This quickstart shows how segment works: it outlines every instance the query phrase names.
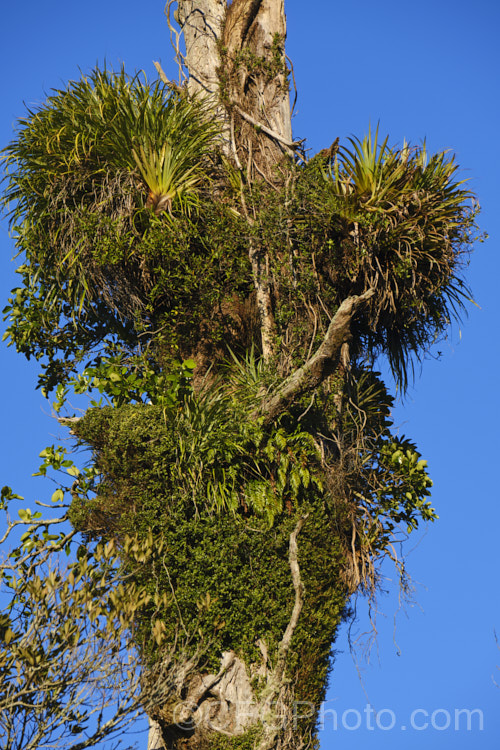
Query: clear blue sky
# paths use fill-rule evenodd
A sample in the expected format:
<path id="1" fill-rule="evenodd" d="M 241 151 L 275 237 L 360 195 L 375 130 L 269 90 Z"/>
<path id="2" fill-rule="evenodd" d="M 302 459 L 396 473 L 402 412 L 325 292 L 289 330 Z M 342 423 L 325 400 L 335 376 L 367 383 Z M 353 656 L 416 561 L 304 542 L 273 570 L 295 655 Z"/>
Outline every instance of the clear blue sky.
<path id="1" fill-rule="evenodd" d="M 467 273 L 480 309 L 472 306 L 469 318 L 436 348 L 443 352 L 440 362 L 430 357 L 396 416 L 402 432 L 416 440 L 434 479 L 434 502 L 441 519 L 427 530 L 408 559 L 409 571 L 416 582 L 417 605 L 397 615 L 396 646 L 393 640 L 394 616 L 399 605 L 390 580 L 386 585 L 393 593 L 379 599 L 378 644 L 368 665 L 359 653 L 362 682 L 358 677 L 343 629 L 337 644 L 338 653 L 325 708 L 337 712 L 337 729 L 332 714 L 326 713 L 321 743 L 322 750 L 380 749 L 497 748 L 500 731 L 500 690 L 492 683 L 495 671 L 500 684 L 500 654 L 495 645 L 494 628 L 500 633 L 498 538 L 500 523 L 499 491 L 498 302 L 499 259 L 498 148 L 500 54 L 499 50 L 500 6 L 497 0 L 422 0 L 418 4 L 387 0 L 350 2 L 286 0 L 288 19 L 288 53 L 294 63 L 299 96 L 294 125 L 295 137 L 307 137 L 312 153 L 336 139 L 366 132 L 370 121 L 394 142 L 427 140 L 429 150 L 453 149 L 482 205 L 481 226 L 491 237 L 477 249 Z M 115 66 L 123 60 L 129 73 L 141 69 L 154 76 L 153 60 L 160 59 L 165 70 L 175 77 L 162 1 L 88 0 L 84 3 L 26 0 L 21 3 L 2 3 L 0 145 L 10 141 L 13 123 L 27 105 L 43 101 L 44 93 L 104 60 Z M 32 501 L 53 490 L 28 476 L 36 469 L 39 450 L 57 439 L 59 430 L 40 394 L 34 391 L 37 367 L 1 346 L 3 442 L 0 458 L 0 485 L 9 484 Z M 1 300 L 16 282 L 10 260 L 13 248 L 4 223 L 0 230 Z M 463 714 L 455 730 L 455 709 L 481 709 L 485 727 L 480 731 L 477 713 L 468 732 Z M 359 632 L 369 628 L 365 606 L 359 601 Z M 380 714 L 381 729 L 366 708 L 368 700 Z"/>

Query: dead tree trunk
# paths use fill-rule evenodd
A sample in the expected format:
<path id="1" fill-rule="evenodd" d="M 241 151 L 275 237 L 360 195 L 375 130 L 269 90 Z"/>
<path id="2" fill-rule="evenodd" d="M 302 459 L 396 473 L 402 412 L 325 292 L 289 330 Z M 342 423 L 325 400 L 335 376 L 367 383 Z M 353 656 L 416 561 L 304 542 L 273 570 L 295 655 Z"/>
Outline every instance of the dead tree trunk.
<path id="1" fill-rule="evenodd" d="M 219 46 L 224 24 L 227 4 L 225 0 L 179 0 L 177 9 L 173 15 L 183 35 L 186 53 L 183 57 L 183 62 L 189 76 L 189 89 L 192 94 L 199 93 L 216 96 L 219 88 L 218 73 L 219 63 Z M 173 21 L 169 12 L 169 22 Z M 171 2 L 168 5 L 170 11 Z"/>
<path id="2" fill-rule="evenodd" d="M 228 9 L 224 23 L 219 74 L 221 96 L 229 111 L 235 135 L 235 157 L 246 168 L 248 179 L 259 177 L 272 181 L 276 178 L 275 171 L 284 155 L 293 156 L 292 131 L 289 98 L 288 73 L 285 54 L 286 24 L 284 10 L 284 0 L 235 0 Z"/>

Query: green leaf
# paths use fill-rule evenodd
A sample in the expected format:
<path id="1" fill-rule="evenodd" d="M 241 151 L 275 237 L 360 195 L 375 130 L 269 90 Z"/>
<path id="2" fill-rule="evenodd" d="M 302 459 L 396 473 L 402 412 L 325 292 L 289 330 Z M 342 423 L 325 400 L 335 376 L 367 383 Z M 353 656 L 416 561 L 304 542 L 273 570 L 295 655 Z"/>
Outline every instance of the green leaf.
<path id="1" fill-rule="evenodd" d="M 62 502 L 64 498 L 64 492 L 59 488 L 52 494 L 51 501 L 55 503 L 60 502 Z"/>

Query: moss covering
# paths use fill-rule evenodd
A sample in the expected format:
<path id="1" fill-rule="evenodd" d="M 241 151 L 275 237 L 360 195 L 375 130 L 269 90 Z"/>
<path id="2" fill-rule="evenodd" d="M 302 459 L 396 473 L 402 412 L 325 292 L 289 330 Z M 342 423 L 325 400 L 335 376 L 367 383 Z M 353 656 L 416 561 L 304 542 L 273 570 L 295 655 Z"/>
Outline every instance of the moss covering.
<path id="1" fill-rule="evenodd" d="M 304 605 L 288 662 L 289 676 L 293 677 L 297 699 L 319 702 L 323 696 L 332 641 L 344 610 L 347 592 L 341 574 L 343 559 L 338 536 L 338 518 L 319 487 L 311 483 L 308 492 L 294 496 L 290 488 L 284 505 L 269 522 L 269 514 L 256 514 L 245 500 L 243 485 L 239 507 L 223 514 L 207 502 L 206 488 L 191 496 L 179 481 L 178 435 L 166 409 L 152 406 L 125 406 L 118 409 L 90 409 L 77 426 L 78 437 L 94 447 L 101 480 L 95 500 L 75 499 L 70 514 L 74 526 L 89 533 L 119 538 L 126 533 L 145 538 L 151 531 L 156 544 L 162 539 L 163 547 L 134 575 L 151 595 L 158 590 L 167 592 L 170 604 L 160 613 L 152 605 L 141 614 L 137 635 L 150 662 L 162 656 L 150 635 L 153 616 L 165 624 L 165 642 L 172 643 L 185 626 L 191 635 L 189 650 L 193 653 L 202 648 L 204 669 L 217 670 L 223 651 L 234 650 L 249 666 L 262 658 L 257 645 L 259 639 L 265 642 L 272 660 L 290 619 L 295 597 L 288 556 L 290 535 L 301 515 L 309 514 L 298 541 L 301 576 L 305 591 Z M 273 467 L 267 466 L 271 483 Z"/>

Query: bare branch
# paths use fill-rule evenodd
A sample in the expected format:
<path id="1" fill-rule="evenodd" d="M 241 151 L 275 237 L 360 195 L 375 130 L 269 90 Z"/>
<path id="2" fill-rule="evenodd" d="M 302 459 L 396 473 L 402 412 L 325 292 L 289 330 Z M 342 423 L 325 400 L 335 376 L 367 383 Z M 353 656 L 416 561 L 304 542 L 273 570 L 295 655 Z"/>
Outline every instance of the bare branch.
<path id="1" fill-rule="evenodd" d="M 270 422 L 288 407 L 292 401 L 303 394 L 316 388 L 326 377 L 334 372 L 340 359 L 343 344 L 349 339 L 351 322 L 357 310 L 376 293 L 372 288 L 361 295 L 347 298 L 342 302 L 330 323 L 324 339 L 315 355 L 288 377 L 283 384 L 270 398 L 265 398 L 255 416 L 264 416 L 266 422 Z"/>
<path id="2" fill-rule="evenodd" d="M 277 671 L 281 670 L 283 676 L 285 666 L 285 662 L 300 615 L 302 609 L 304 588 L 301 580 L 299 563 L 298 562 L 298 554 L 297 537 L 309 515 L 308 513 L 300 518 L 294 530 L 290 535 L 289 544 L 289 562 L 295 594 L 295 601 L 291 617 L 278 648 L 279 655 L 278 660 Z"/>
<path id="3" fill-rule="evenodd" d="M 0 539 L 0 544 L 3 544 L 7 539 L 14 528 L 20 525 L 29 526 L 28 530 L 31 532 L 41 528 L 47 527 L 50 525 L 58 524 L 67 522 L 67 517 L 61 517 L 63 518 L 35 520 L 31 519 L 25 520 L 18 520 L 11 522 L 9 522 L 8 527 L 4 534 Z"/>
<path id="4" fill-rule="evenodd" d="M 285 138 L 277 132 L 256 119 L 246 112 L 233 100 L 231 104 L 242 118 L 274 139 L 286 146 L 293 154 L 294 150 L 300 147 L 303 141 L 291 141 Z"/>
<path id="5" fill-rule="evenodd" d="M 276 336 L 276 326 L 272 307 L 266 259 L 258 245 L 256 246 L 252 240 L 249 244 L 249 257 L 251 264 L 254 283 L 261 326 L 261 339 L 263 356 L 266 363 L 272 358 L 274 351 L 274 344 Z"/>
<path id="6" fill-rule="evenodd" d="M 285 678 L 286 661 L 294 633 L 297 626 L 303 605 L 304 589 L 301 578 L 298 560 L 298 553 L 297 538 L 309 514 L 307 513 L 300 518 L 289 538 L 289 562 L 295 594 L 295 599 L 292 613 L 284 634 L 278 646 L 278 656 L 275 668 L 269 675 L 263 706 L 262 715 L 271 717 L 271 721 L 264 719 L 264 730 L 263 735 L 258 745 L 258 750 L 271 750 L 275 745 L 275 741 L 280 729 L 280 723 L 276 721 L 276 715 L 279 716 L 279 707 L 283 708 L 291 701 L 283 700 L 288 688 Z M 261 646 L 261 652 L 265 654 Z"/>

